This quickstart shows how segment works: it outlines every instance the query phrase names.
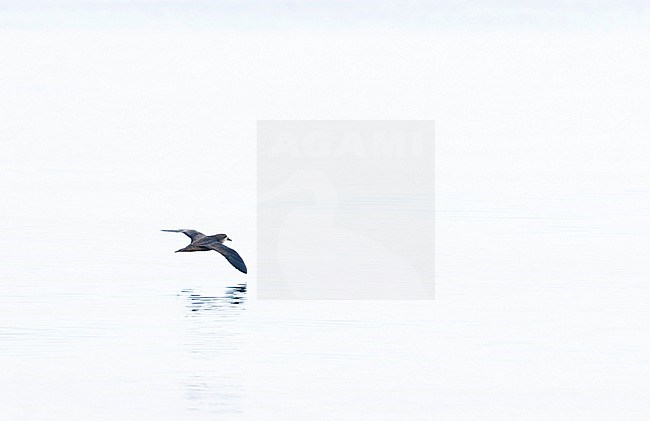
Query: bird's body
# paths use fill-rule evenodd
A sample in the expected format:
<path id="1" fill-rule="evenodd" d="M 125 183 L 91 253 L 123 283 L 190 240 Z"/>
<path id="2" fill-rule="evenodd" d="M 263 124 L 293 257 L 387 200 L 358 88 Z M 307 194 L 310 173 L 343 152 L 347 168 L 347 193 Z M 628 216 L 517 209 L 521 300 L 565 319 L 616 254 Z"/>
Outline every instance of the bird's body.
<path id="1" fill-rule="evenodd" d="M 177 250 L 176 252 L 184 252 L 207 251 L 213 250 L 218 252 L 224 256 L 235 268 L 244 273 L 247 273 L 246 265 L 240 255 L 234 250 L 222 244 L 226 241 L 232 241 L 226 234 L 219 234 L 207 236 L 197 231 L 189 229 L 179 229 L 177 230 L 161 230 L 167 232 L 180 232 L 191 238 L 191 243 L 185 248 Z"/>

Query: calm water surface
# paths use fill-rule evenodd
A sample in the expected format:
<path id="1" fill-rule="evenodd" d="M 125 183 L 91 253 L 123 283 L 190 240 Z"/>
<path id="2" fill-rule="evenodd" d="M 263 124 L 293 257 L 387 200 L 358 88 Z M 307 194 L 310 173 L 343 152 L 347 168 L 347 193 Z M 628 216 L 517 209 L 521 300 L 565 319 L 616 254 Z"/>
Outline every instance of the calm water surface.
<path id="1" fill-rule="evenodd" d="M 279 417 L 286 419 L 316 418 L 326 413 L 335 418 L 362 416 L 393 418 L 407 407 L 414 415 L 428 413 L 431 376 L 432 304 L 421 303 L 297 301 L 259 301 L 252 299 L 249 285 L 216 254 L 188 254 L 191 259 L 172 252 L 186 240 L 184 236 L 174 237 L 152 230 L 144 239 L 113 226 L 95 229 L 104 240 L 96 243 L 84 233 L 66 233 L 67 229 L 44 224 L 34 227 L 24 227 L 22 239 L 44 238 L 31 249 L 11 252 L 14 262 L 6 268 L 0 310 L 0 355 L 6 403 L 1 411 L 3 419 L 264 419 Z M 152 241 L 150 248 L 139 246 Z"/>
<path id="2" fill-rule="evenodd" d="M 94 227 L 103 242 L 54 225 L 22 226 L 2 283 L 0 343 L 4 391 L 2 415 L 5 419 L 292 419 L 330 418 L 335 419 L 430 419 L 437 414 L 446 419 L 500 419 L 525 415 L 528 420 L 586 416 L 597 411 L 612 420 L 622 411 L 638 420 L 649 409 L 642 395 L 649 376 L 645 329 L 649 320 L 646 254 L 640 247 L 636 210 L 649 204 L 645 191 L 614 195 L 587 195 L 571 198 L 526 197 L 486 200 L 479 194 L 440 194 L 438 200 L 436 301 L 419 300 L 395 282 L 395 300 L 377 301 L 255 300 L 255 276 L 235 274 L 221 257 L 212 253 L 173 254 L 186 239 L 136 227 L 143 221 L 120 227 L 121 220 Z M 609 218 L 612 213 L 627 217 Z"/>
<path id="3" fill-rule="evenodd" d="M 1 75 L 2 147 L 0 166 L 0 420 L 319 420 L 647 420 L 650 413 L 650 334 L 650 294 L 648 122 L 647 25 L 604 32 L 598 23 L 592 33 L 558 28 L 511 32 L 494 25 L 494 12 L 487 32 L 390 32 L 390 22 L 379 22 L 376 33 L 238 30 L 187 31 L 145 30 L 152 15 L 131 30 L 79 31 L 35 27 L 28 7 L 3 34 Z M 427 301 L 395 279 L 392 297 L 382 301 L 257 300 L 255 119 L 293 119 L 395 119 L 436 118 L 436 299 Z M 215 253 L 172 253 L 188 243 L 183 235 L 159 232 L 163 228 L 193 228 L 209 233 L 226 232 L 251 271 L 241 275 Z M 332 279 L 338 289 L 359 284 Z M 582 12 L 567 19 L 583 22 Z"/>

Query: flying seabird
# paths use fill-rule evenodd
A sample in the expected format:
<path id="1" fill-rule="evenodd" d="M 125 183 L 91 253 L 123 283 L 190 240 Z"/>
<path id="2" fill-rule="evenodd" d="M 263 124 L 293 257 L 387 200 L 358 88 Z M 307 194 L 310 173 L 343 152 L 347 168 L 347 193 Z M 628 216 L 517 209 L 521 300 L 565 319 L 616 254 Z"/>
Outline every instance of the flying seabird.
<path id="1" fill-rule="evenodd" d="M 247 273 L 247 269 L 243 260 L 236 251 L 224 245 L 224 241 L 233 241 L 225 234 L 219 234 L 207 236 L 197 231 L 190 229 L 180 229 L 176 230 L 161 230 L 167 232 L 180 232 L 191 238 L 191 243 L 185 248 L 177 250 L 176 252 L 185 252 L 206 251 L 213 250 L 218 252 L 224 256 L 235 268 L 244 273 Z"/>

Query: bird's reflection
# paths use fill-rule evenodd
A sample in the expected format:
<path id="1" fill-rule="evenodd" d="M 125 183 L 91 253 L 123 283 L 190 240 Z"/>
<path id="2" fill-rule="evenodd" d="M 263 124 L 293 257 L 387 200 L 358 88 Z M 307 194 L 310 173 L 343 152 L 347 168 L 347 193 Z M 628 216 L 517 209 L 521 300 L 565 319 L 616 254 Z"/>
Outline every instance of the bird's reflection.
<path id="1" fill-rule="evenodd" d="M 193 289 L 186 289 L 182 290 L 182 294 L 186 296 L 187 300 L 186 307 L 192 312 L 200 312 L 222 310 L 231 310 L 242 305 L 246 300 L 247 285 L 244 283 L 233 286 L 227 287 L 224 295 L 220 296 L 204 295 Z"/>
<path id="2" fill-rule="evenodd" d="M 238 284 L 226 288 L 223 294 L 217 295 L 203 292 L 197 289 L 183 289 L 179 295 L 183 300 L 188 311 L 185 320 L 186 325 L 184 341 L 185 348 L 190 357 L 190 365 L 185 369 L 186 385 L 187 409 L 194 413 L 199 412 L 219 414 L 235 414 L 241 412 L 241 403 L 242 389 L 237 372 L 239 353 L 242 341 L 242 319 L 247 290 L 247 284 Z"/>

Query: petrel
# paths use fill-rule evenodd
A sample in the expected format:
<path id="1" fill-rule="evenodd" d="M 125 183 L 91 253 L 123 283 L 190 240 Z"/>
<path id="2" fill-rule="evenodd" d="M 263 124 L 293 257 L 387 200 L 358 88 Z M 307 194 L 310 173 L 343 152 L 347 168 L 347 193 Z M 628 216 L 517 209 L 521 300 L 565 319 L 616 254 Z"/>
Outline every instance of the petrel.
<path id="1" fill-rule="evenodd" d="M 224 256 L 235 268 L 244 273 L 247 273 L 247 269 L 243 260 L 236 251 L 224 245 L 224 241 L 233 241 L 225 234 L 219 234 L 207 236 L 197 231 L 191 229 L 163 230 L 161 231 L 170 232 L 180 232 L 191 238 L 191 243 L 186 247 L 178 250 L 175 252 L 185 252 L 206 251 L 213 250 L 218 252 Z"/>

